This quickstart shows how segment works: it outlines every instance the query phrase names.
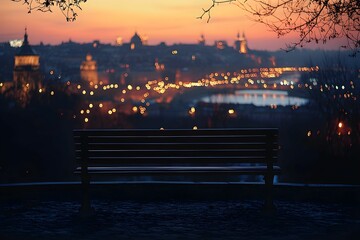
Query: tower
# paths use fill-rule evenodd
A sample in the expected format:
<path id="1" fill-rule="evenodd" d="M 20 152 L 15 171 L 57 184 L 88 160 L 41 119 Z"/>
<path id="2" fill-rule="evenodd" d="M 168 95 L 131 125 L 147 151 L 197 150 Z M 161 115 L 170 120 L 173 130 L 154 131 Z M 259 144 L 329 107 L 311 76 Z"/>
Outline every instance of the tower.
<path id="1" fill-rule="evenodd" d="M 24 106 L 28 103 L 33 92 L 36 91 L 42 92 L 42 78 L 40 70 L 40 58 L 38 54 L 34 51 L 30 45 L 28 40 L 27 29 L 25 29 L 24 40 L 19 52 L 15 55 L 14 60 L 13 78 L 14 84 L 14 94 L 16 99 Z"/>
<path id="2" fill-rule="evenodd" d="M 241 43 L 240 39 L 240 35 L 238 31 L 237 37 L 234 43 L 234 47 L 236 51 L 240 52 Z"/>
<path id="3" fill-rule="evenodd" d="M 241 38 L 239 38 L 240 44 L 240 48 L 239 52 L 243 54 L 247 54 L 248 50 L 247 43 L 247 41 L 245 37 L 245 33 L 243 31 L 243 34 Z"/>
<path id="4" fill-rule="evenodd" d="M 81 79 L 88 82 L 92 85 L 94 84 L 98 84 L 98 80 L 97 65 L 96 61 L 91 58 L 93 57 L 89 54 L 87 54 L 86 59 L 87 60 L 83 61 L 80 67 L 80 73 Z"/>
<path id="5" fill-rule="evenodd" d="M 241 37 L 239 32 L 238 31 L 237 37 L 234 43 L 234 46 L 235 50 L 242 54 L 247 54 L 248 50 L 247 45 L 247 41 L 245 37 L 245 36 L 244 32 Z"/>
<path id="6" fill-rule="evenodd" d="M 199 45 L 204 46 L 205 46 L 205 38 L 203 34 L 201 34 L 199 41 Z"/>

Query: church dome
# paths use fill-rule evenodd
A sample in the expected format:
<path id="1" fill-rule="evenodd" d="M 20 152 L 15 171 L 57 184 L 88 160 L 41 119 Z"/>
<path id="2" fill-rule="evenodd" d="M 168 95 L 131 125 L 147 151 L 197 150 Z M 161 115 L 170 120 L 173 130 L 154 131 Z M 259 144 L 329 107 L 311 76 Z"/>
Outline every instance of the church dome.
<path id="1" fill-rule="evenodd" d="M 136 31 L 133 37 L 132 36 L 130 43 L 133 43 L 137 45 L 137 46 L 141 46 L 142 44 L 142 40 L 141 38 L 137 33 Z"/>

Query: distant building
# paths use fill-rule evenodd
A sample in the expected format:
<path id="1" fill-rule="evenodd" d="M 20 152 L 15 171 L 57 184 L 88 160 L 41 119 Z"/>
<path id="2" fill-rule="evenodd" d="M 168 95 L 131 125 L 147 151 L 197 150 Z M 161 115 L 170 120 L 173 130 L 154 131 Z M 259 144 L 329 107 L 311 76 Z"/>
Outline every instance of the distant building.
<path id="1" fill-rule="evenodd" d="M 146 35 L 142 35 L 141 37 L 143 45 L 145 46 L 149 45 L 148 44 L 149 37 Z"/>
<path id="2" fill-rule="evenodd" d="M 123 40 L 121 36 L 119 36 L 117 37 L 115 42 L 116 46 L 122 46 L 123 44 Z"/>
<path id="3" fill-rule="evenodd" d="M 32 48 L 29 44 L 26 28 L 25 31 L 23 43 L 18 53 L 15 55 L 14 60 L 13 78 L 14 84 L 14 93 L 16 98 L 22 105 L 26 105 L 30 98 L 31 92 L 36 91 L 42 92 L 42 76 L 40 70 L 40 57 Z"/>
<path id="4" fill-rule="evenodd" d="M 205 38 L 203 34 L 201 34 L 200 38 L 198 42 L 199 42 L 199 45 L 204 46 L 205 46 L 206 42 Z"/>
<path id="5" fill-rule="evenodd" d="M 19 51 L 15 56 L 15 61 L 14 70 L 17 71 L 24 71 L 22 70 L 31 71 L 35 71 L 39 70 L 40 65 L 39 60 L 40 59 L 38 54 L 36 53 L 35 52 L 29 44 L 28 40 L 28 36 L 25 28 L 24 40 L 22 45 Z"/>
<path id="6" fill-rule="evenodd" d="M 99 40 L 94 40 L 92 45 L 94 49 L 95 48 L 98 48 L 101 44 Z"/>
<path id="7" fill-rule="evenodd" d="M 20 47 L 23 45 L 23 39 L 17 39 L 13 40 L 10 40 L 9 42 L 10 46 L 15 48 Z"/>
<path id="8" fill-rule="evenodd" d="M 92 85 L 94 84 L 98 84 L 98 80 L 97 63 L 94 59 L 93 61 L 91 54 L 87 54 L 86 59 L 87 60 L 83 61 L 80 67 L 80 73 L 81 79 L 88 82 Z"/>
<path id="9" fill-rule="evenodd" d="M 222 50 L 226 48 L 227 46 L 228 48 L 227 42 L 224 40 L 219 40 L 215 41 L 215 44 L 214 44 L 216 48 Z"/>
<path id="10" fill-rule="evenodd" d="M 238 32 L 237 37 L 237 38 L 234 43 L 234 47 L 239 53 L 246 54 L 248 53 L 247 41 L 245 37 L 245 36 L 244 32 L 243 34 L 240 38 L 240 34 Z"/>
<path id="11" fill-rule="evenodd" d="M 141 37 L 136 33 L 138 32 L 135 32 L 134 36 L 131 38 L 130 43 L 130 49 L 133 50 L 140 48 L 143 46 L 143 42 Z"/>

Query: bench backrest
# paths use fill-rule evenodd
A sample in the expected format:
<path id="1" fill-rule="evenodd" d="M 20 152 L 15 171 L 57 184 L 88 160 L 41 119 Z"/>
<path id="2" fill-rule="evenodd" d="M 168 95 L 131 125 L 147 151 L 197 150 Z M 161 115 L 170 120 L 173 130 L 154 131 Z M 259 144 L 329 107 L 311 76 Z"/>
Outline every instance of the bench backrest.
<path id="1" fill-rule="evenodd" d="M 143 164 L 148 165 L 220 165 L 244 163 L 262 163 L 272 167 L 277 158 L 278 144 L 277 145 L 278 133 L 278 129 L 215 129 L 193 130 L 146 130 L 140 129 L 134 130 L 112 129 L 83 129 L 83 130 L 73 130 L 75 144 L 76 156 L 77 161 L 82 165 L 120 165 L 135 166 Z"/>

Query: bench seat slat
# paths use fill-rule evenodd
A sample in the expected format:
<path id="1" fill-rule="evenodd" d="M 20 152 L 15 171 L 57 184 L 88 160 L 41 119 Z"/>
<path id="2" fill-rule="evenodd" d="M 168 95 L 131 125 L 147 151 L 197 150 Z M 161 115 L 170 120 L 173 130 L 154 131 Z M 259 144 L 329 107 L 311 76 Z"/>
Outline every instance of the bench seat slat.
<path id="1" fill-rule="evenodd" d="M 163 149 L 168 150 L 188 150 L 186 149 L 193 150 L 217 150 L 215 149 L 224 150 L 230 149 L 239 150 L 251 150 L 249 149 L 259 150 L 266 149 L 267 145 L 264 143 L 252 143 L 254 144 L 246 143 L 248 144 L 240 143 L 222 143 L 220 144 L 208 143 L 157 143 L 102 143 L 89 143 L 89 148 L 92 150 L 153 150 L 159 150 Z M 81 144 L 76 144 L 75 147 L 76 151 L 81 151 Z M 277 144 L 273 144 L 272 148 L 276 149 L 278 148 Z"/>
<path id="2" fill-rule="evenodd" d="M 90 136 L 97 136 L 101 135 L 110 136 L 138 136 L 136 137 L 145 136 L 157 135 L 166 136 L 185 136 L 190 135 L 188 136 L 195 135 L 223 135 L 224 131 L 236 135 L 244 135 L 249 134 L 254 135 L 258 134 L 259 135 L 263 135 L 267 133 L 277 135 L 278 131 L 277 129 L 269 128 L 245 129 L 240 129 L 210 129 L 190 130 L 182 129 L 170 130 L 166 130 L 162 131 L 149 129 L 80 129 L 74 130 L 74 135 L 80 135 L 84 133 Z"/>
<path id="3" fill-rule="evenodd" d="M 195 164 L 193 165 L 200 164 L 226 164 L 249 163 L 265 163 L 270 162 L 274 163 L 277 161 L 277 157 L 273 157 L 272 161 L 263 156 L 255 156 L 253 157 L 247 156 L 245 157 L 170 157 L 172 158 L 166 157 L 106 157 L 93 157 L 88 159 L 87 163 L 90 165 L 113 164 L 119 164 L 117 165 L 126 164 L 174 164 L 172 165 L 179 164 Z M 81 165 L 82 160 L 79 156 L 76 161 Z"/>
<path id="4" fill-rule="evenodd" d="M 119 137 L 113 136 L 115 137 L 105 137 L 107 136 L 99 137 L 93 137 L 89 136 L 87 139 L 88 143 L 139 143 L 143 144 L 150 143 L 206 143 L 250 143 L 248 142 L 255 143 L 253 142 L 266 143 L 266 136 L 231 136 L 233 137 L 226 136 L 220 137 L 222 136 L 207 136 L 187 137 L 189 136 L 183 137 L 179 136 L 169 137 L 154 136 L 140 137 L 125 137 L 123 136 Z M 75 143 L 81 143 L 81 138 L 75 138 Z"/>
<path id="5" fill-rule="evenodd" d="M 125 158 L 138 157 L 151 157 L 155 158 L 157 157 L 168 158 L 170 161 L 175 155 L 177 158 L 184 157 L 194 157 L 194 161 L 198 157 L 216 157 L 220 158 L 227 157 L 259 157 L 267 155 L 265 150 L 257 151 L 251 150 L 246 151 L 234 150 L 176 150 L 139 150 L 128 150 L 102 151 L 98 151 L 92 150 L 88 152 L 88 157 L 121 157 Z M 81 152 L 78 152 L 77 156 L 81 156 Z M 273 154 L 276 154 L 276 151 L 273 151 Z"/>
<path id="6" fill-rule="evenodd" d="M 177 166 L 147 166 L 145 167 L 89 167 L 88 172 L 92 174 L 112 174 L 110 173 L 119 174 L 156 174 L 179 173 L 226 173 L 259 174 L 266 174 L 270 172 L 266 166 L 233 166 L 229 167 L 207 166 L 185 166 L 181 167 Z M 280 174 L 280 168 L 275 165 L 272 172 L 274 174 Z M 74 173 L 81 174 L 81 169 L 79 166 Z"/>

